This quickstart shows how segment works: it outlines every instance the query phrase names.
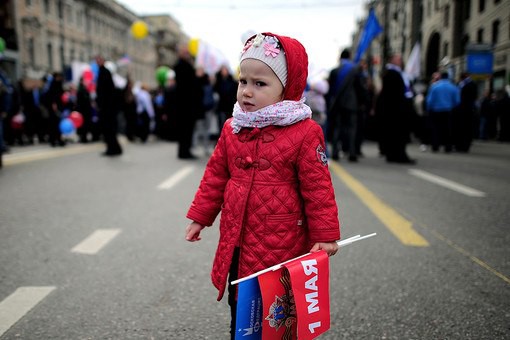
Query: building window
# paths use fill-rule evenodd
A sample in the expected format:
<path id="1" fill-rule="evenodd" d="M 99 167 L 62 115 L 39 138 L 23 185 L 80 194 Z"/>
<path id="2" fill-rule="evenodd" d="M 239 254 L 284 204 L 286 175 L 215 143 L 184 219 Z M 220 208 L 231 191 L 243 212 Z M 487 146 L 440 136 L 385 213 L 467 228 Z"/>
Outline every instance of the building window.
<path id="1" fill-rule="evenodd" d="M 483 12 L 485 9 L 485 0 L 479 0 L 479 12 Z"/>
<path id="2" fill-rule="evenodd" d="M 479 30 L 478 28 L 477 35 L 477 42 L 479 43 L 483 43 L 483 40 L 484 30 L 485 29 L 481 28 Z"/>
<path id="3" fill-rule="evenodd" d="M 464 4 L 465 5 L 464 10 L 464 20 L 466 20 L 470 18 L 471 6 L 471 0 L 466 0 Z"/>
<path id="4" fill-rule="evenodd" d="M 47 46 L 47 50 L 48 66 L 51 73 L 54 69 L 53 58 L 53 48 L 51 43 L 48 43 Z"/>
<path id="5" fill-rule="evenodd" d="M 32 6 L 32 1 L 30 0 L 25 0 L 25 6 L 27 7 Z"/>
<path id="6" fill-rule="evenodd" d="M 497 20 L 493 22 L 492 29 L 492 42 L 493 44 L 497 44 L 499 36 L 499 32 L 500 22 L 501 21 Z"/>
<path id="7" fill-rule="evenodd" d="M 434 3 L 434 7 L 435 11 L 438 11 L 439 9 L 439 0 L 435 0 Z"/>
<path id="8" fill-rule="evenodd" d="M 428 1 L 427 4 L 427 17 L 430 17 L 431 15 L 432 2 L 430 1 Z"/>
<path id="9" fill-rule="evenodd" d="M 33 38 L 29 38 L 28 40 L 27 47 L 29 59 L 29 61 L 32 65 L 36 64 L 35 61 L 35 55 L 34 40 Z"/>
<path id="10" fill-rule="evenodd" d="M 63 4 L 62 0 L 59 0 L 58 2 L 57 9 L 58 13 L 58 17 L 59 19 L 63 19 L 63 14 L 64 16 L 63 9 Z"/>
<path id="11" fill-rule="evenodd" d="M 50 2 L 49 0 L 44 0 L 44 11 L 46 15 L 50 14 L 51 13 Z"/>
<path id="12" fill-rule="evenodd" d="M 444 16 L 444 23 L 445 27 L 448 27 L 449 25 L 450 10 L 450 6 L 448 4 L 446 7 L 445 5 Z"/>

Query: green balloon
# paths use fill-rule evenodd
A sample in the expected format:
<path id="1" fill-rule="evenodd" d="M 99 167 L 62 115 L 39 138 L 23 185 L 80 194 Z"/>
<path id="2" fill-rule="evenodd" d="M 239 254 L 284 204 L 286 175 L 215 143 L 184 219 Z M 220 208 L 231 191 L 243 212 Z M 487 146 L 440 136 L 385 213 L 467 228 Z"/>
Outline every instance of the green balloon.
<path id="1" fill-rule="evenodd" d="M 0 37 L 0 53 L 3 53 L 5 49 L 6 46 L 5 41 L 4 39 Z"/>
<path id="2" fill-rule="evenodd" d="M 156 73 L 156 79 L 159 85 L 164 86 L 167 80 L 167 74 L 169 70 L 169 67 L 167 66 L 161 66 L 157 68 Z"/>

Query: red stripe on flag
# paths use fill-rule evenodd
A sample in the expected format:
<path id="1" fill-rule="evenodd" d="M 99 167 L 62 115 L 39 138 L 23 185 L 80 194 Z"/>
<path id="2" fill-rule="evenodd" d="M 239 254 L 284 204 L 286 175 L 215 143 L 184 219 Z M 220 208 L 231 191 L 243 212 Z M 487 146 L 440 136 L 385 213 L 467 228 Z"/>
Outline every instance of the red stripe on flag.
<path id="1" fill-rule="evenodd" d="M 297 339 L 296 334 L 296 313 L 295 306 L 292 294 L 290 279 L 288 271 L 284 268 L 274 271 L 270 271 L 259 276 L 258 278 L 263 301 L 262 330 L 262 339 L 275 339 L 292 340 Z"/>

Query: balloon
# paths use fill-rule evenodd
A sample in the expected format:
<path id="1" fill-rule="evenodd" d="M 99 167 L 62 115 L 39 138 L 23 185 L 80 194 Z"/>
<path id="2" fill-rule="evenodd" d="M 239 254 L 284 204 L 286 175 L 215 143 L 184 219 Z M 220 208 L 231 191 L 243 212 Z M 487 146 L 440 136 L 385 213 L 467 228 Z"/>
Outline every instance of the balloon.
<path id="1" fill-rule="evenodd" d="M 75 131 L 75 127 L 71 119 L 67 118 L 65 118 L 61 120 L 59 126 L 61 133 L 65 135 L 70 134 Z"/>
<path id="2" fill-rule="evenodd" d="M 99 65 L 94 61 L 93 60 L 90 64 L 91 70 L 94 77 L 93 78 L 94 81 L 96 81 L 98 77 L 99 71 Z"/>
<path id="3" fill-rule="evenodd" d="M 20 130 L 23 128 L 23 124 L 25 120 L 25 116 L 21 113 L 18 113 L 12 117 L 11 124 L 11 128 L 14 130 Z"/>
<path id="4" fill-rule="evenodd" d="M 82 76 L 85 83 L 89 83 L 94 81 L 94 75 L 92 70 L 91 69 L 87 69 L 83 72 Z"/>
<path id="5" fill-rule="evenodd" d="M 74 111 L 70 113 L 69 118 L 72 122 L 75 128 L 79 128 L 82 126 L 83 122 L 83 118 L 82 114 L 77 111 Z"/>
<path id="6" fill-rule="evenodd" d="M 3 53 L 6 47 L 6 44 L 4 39 L 0 37 L 0 53 Z"/>
<path id="7" fill-rule="evenodd" d="M 67 104 L 69 102 L 70 96 L 68 92 L 64 92 L 61 97 L 61 101 L 63 104 Z"/>
<path id="8" fill-rule="evenodd" d="M 197 38 L 191 38 L 188 44 L 188 48 L 190 53 L 194 58 L 198 53 L 199 43 L 199 39 Z"/>
<path id="9" fill-rule="evenodd" d="M 167 73 L 169 72 L 170 68 L 167 66 L 161 66 L 157 68 L 156 73 L 156 79 L 159 85 L 164 86 L 167 80 Z"/>
<path id="10" fill-rule="evenodd" d="M 132 24 L 131 28 L 131 32 L 134 38 L 138 39 L 142 39 L 146 37 L 148 35 L 149 31 L 148 27 L 146 23 L 142 21 L 136 21 Z"/>

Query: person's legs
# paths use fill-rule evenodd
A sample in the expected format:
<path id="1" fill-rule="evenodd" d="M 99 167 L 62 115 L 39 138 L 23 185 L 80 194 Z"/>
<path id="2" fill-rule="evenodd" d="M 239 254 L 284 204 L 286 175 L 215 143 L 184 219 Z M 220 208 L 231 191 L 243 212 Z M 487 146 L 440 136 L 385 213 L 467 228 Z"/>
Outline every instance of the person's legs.
<path id="1" fill-rule="evenodd" d="M 228 285 L 228 303 L 230 307 L 231 313 L 231 319 L 230 328 L 231 340 L 235 340 L 236 329 L 237 295 L 237 285 L 231 285 L 231 282 L 237 280 L 238 276 L 239 254 L 239 248 L 237 247 L 234 251 L 233 257 L 229 272 Z"/>

